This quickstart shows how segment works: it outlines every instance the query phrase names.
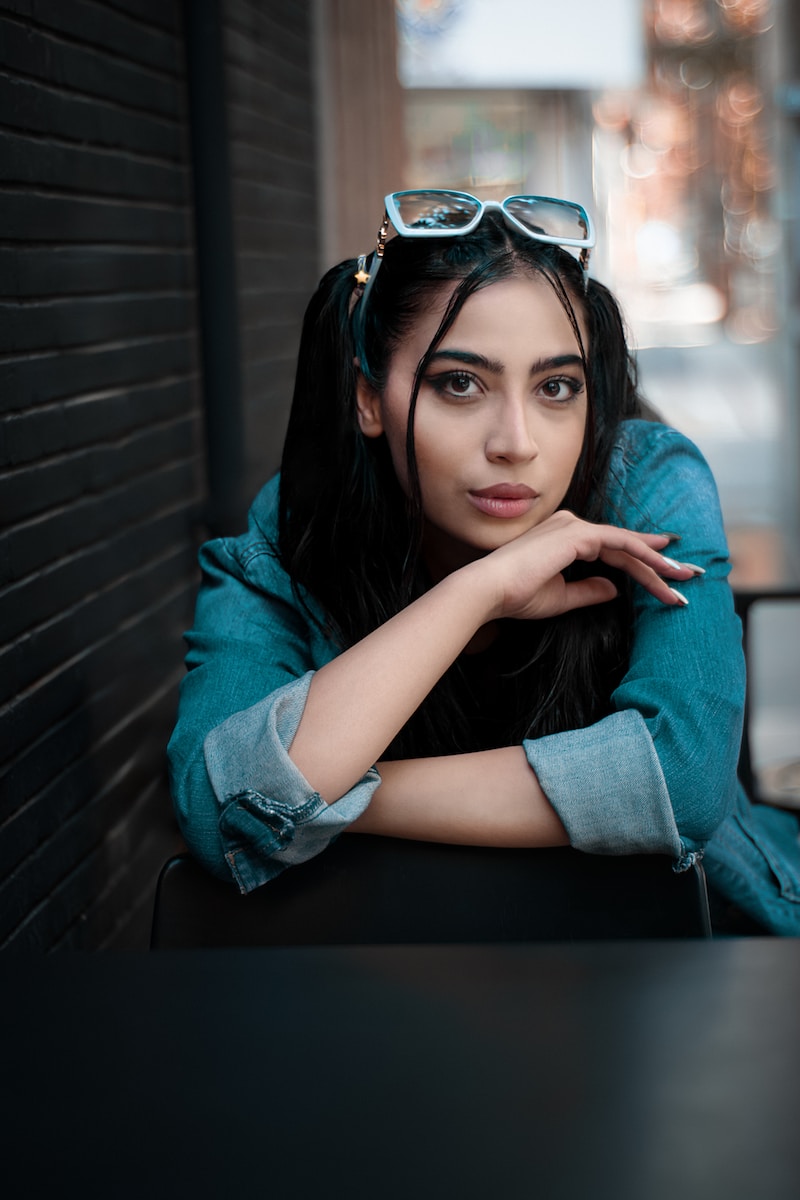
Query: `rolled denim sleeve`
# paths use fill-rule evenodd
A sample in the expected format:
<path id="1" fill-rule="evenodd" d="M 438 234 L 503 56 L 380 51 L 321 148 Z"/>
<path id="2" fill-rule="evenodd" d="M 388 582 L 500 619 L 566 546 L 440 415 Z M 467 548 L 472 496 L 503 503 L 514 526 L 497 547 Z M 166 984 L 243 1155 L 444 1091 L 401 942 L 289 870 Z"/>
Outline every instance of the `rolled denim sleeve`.
<path id="1" fill-rule="evenodd" d="M 524 742 L 525 753 L 545 793 L 550 798 L 568 834 L 571 845 L 587 852 L 606 854 L 667 853 L 678 859 L 684 854 L 662 769 L 652 740 L 640 714 L 633 709 L 614 714 L 586 729 Z M 625 786 L 620 786 L 620 762 L 624 762 Z M 614 746 L 614 755 L 609 755 L 609 746 Z"/>
<path id="2" fill-rule="evenodd" d="M 206 770 L 220 808 L 219 825 L 226 861 L 241 891 L 245 893 L 271 879 L 287 867 L 304 862 L 321 852 L 366 809 L 381 779 L 374 767 L 346 794 L 330 806 L 310 786 L 287 753 L 302 715 L 312 676 L 311 672 L 283 686 L 265 700 L 233 715 L 210 732 L 203 743 Z"/>
<path id="3" fill-rule="evenodd" d="M 366 808 L 380 780 L 373 768 L 339 801 L 328 806 L 296 768 L 287 753 L 303 711 L 312 673 L 339 652 L 328 629 L 293 589 L 274 552 L 277 481 L 270 482 L 254 503 L 248 534 L 236 539 L 218 539 L 201 548 L 200 560 L 203 574 L 192 630 L 186 634 L 188 671 L 181 684 L 177 722 L 167 751 L 177 823 L 191 851 L 212 873 L 248 891 L 273 878 L 285 868 L 315 856 Z"/>
<path id="4" fill-rule="evenodd" d="M 640 851 L 674 854 L 678 868 L 689 864 L 733 808 L 744 699 L 744 669 L 740 627 L 727 581 L 729 562 L 716 489 L 709 469 L 698 449 L 680 433 L 654 422 L 627 422 L 613 460 L 607 519 L 612 523 L 645 532 L 673 531 L 681 537 L 669 553 L 704 568 L 707 574 L 678 585 L 689 601 L 688 607 L 666 607 L 639 586 L 635 588 L 633 642 L 628 670 L 612 697 L 613 714 L 590 727 L 525 743 L 526 756 L 577 849 L 618 855 Z"/>

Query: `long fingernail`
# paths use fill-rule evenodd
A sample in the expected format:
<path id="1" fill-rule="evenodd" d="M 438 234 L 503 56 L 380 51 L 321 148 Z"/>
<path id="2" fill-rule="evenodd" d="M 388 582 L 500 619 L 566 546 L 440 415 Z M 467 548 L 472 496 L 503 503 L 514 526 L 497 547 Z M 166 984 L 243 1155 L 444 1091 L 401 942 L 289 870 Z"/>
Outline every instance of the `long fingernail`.
<path id="1" fill-rule="evenodd" d="M 667 589 L 676 597 L 681 605 L 685 607 L 689 605 L 689 601 L 681 592 L 674 588 Z"/>
<path id="2" fill-rule="evenodd" d="M 667 531 L 660 531 L 660 535 L 668 538 L 672 542 L 681 540 L 681 535 L 675 532 Z"/>
<path id="3" fill-rule="evenodd" d="M 665 564 L 670 567 L 678 570 L 683 569 L 689 569 L 696 575 L 705 575 L 705 569 L 695 564 L 687 562 L 679 562 L 662 554 L 661 556 Z"/>

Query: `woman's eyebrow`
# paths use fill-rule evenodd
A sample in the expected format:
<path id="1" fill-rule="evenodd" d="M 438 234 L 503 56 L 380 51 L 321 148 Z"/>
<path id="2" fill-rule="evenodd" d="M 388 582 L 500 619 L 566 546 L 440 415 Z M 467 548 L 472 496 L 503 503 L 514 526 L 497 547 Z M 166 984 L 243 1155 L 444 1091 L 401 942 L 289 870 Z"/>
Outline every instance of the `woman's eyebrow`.
<path id="1" fill-rule="evenodd" d="M 458 361 L 467 365 L 480 368 L 494 374 L 499 375 L 503 374 L 505 369 L 504 364 L 498 360 L 494 360 L 474 352 L 455 349 L 439 349 L 431 356 L 430 363 L 445 359 Z M 555 370 L 567 367 L 577 367 L 583 370 L 584 364 L 580 356 L 576 354 L 562 354 L 538 359 L 531 365 L 529 374 L 533 376 L 549 370 Z"/>
<path id="2" fill-rule="evenodd" d="M 576 354 L 565 354 L 550 357 L 542 358 L 534 362 L 530 369 L 530 376 L 537 375 L 548 370 L 559 369 L 566 367 L 576 367 L 583 370 L 584 366 L 584 362 L 580 356 Z"/>
<path id="3" fill-rule="evenodd" d="M 457 361 L 470 366 L 478 367 L 491 373 L 500 375 L 504 372 L 504 365 L 498 360 L 489 359 L 483 355 L 469 351 L 464 351 L 456 349 L 442 349 L 437 351 L 429 358 L 431 363 L 444 359 Z"/>

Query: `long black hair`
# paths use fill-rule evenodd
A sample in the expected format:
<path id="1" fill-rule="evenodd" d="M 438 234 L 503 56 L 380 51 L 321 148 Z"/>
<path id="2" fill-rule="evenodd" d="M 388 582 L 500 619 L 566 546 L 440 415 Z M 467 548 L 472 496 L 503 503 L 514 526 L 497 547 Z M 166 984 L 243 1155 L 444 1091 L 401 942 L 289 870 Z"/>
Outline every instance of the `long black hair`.
<path id="1" fill-rule="evenodd" d="M 473 233 L 459 238 L 394 238 L 388 243 L 354 338 L 352 313 L 361 300 L 355 280 L 356 260 L 348 260 L 326 273 L 307 309 L 300 346 L 294 395 L 281 466 L 278 555 L 301 598 L 310 598 L 342 648 L 355 644 L 430 586 L 421 552 L 423 516 L 413 437 L 415 402 L 430 358 L 474 291 L 520 274 L 547 282 L 570 319 L 584 361 L 587 389 L 587 420 L 580 457 L 562 506 L 591 521 L 603 520 L 610 459 L 620 421 L 640 413 L 635 372 L 618 306 L 606 287 L 585 277 L 577 261 L 565 250 L 519 235 L 491 212 Z M 514 744 L 518 739 L 584 726 L 607 714 L 610 696 L 627 663 L 631 622 L 630 587 L 626 578 L 613 575 L 620 592 L 617 600 L 543 621 L 503 621 L 502 693 L 508 700 L 502 729 L 486 736 L 491 744 Z M 408 495 L 399 484 L 384 437 L 366 439 L 360 430 L 356 405 L 357 365 L 378 393 L 384 388 L 394 351 L 444 288 L 452 292 L 441 323 L 417 370 L 410 405 L 407 443 Z M 475 742 L 476 684 L 463 657 L 446 673 L 395 740 L 387 756 L 404 757 L 481 749 Z M 570 574 L 598 574 L 598 564 L 575 564 Z M 584 347 L 578 315 L 589 337 Z"/>

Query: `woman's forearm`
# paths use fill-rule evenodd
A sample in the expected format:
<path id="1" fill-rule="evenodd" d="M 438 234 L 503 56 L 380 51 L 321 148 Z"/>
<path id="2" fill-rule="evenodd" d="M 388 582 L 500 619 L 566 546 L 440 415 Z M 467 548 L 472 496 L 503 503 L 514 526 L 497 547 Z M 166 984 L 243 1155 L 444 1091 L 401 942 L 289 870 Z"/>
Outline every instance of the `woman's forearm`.
<path id="1" fill-rule="evenodd" d="M 486 555 L 451 573 L 424 595 L 317 672 L 311 685 L 305 710 L 288 755 L 314 789 L 330 804 L 345 794 L 380 757 L 432 688 L 483 625 L 499 616 L 531 620 L 551 617 L 575 607 L 603 603 L 617 594 L 613 584 L 601 576 L 567 582 L 561 572 L 575 560 L 600 561 L 625 570 L 666 606 L 687 603 L 667 585 L 660 572 L 678 579 L 691 577 L 695 569 L 663 558 L 653 546 L 665 543 L 666 535 L 637 534 L 612 526 L 593 525 L 560 511 L 541 524 Z"/>
<path id="2" fill-rule="evenodd" d="M 457 844 L 508 847 L 540 847 L 566 845 L 569 839 L 562 823 L 543 792 L 520 745 L 497 750 L 378 764 L 382 782 L 365 813 L 351 826 L 349 831 Z"/>
<path id="3" fill-rule="evenodd" d="M 346 793 L 378 759 L 440 678 L 491 615 L 485 591 L 473 577 L 471 566 L 451 575 L 361 641 L 315 673 L 302 717 L 288 754 L 313 788 L 330 804 Z"/>

